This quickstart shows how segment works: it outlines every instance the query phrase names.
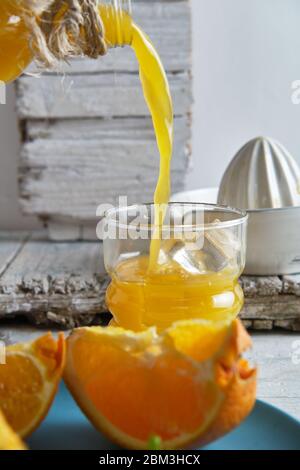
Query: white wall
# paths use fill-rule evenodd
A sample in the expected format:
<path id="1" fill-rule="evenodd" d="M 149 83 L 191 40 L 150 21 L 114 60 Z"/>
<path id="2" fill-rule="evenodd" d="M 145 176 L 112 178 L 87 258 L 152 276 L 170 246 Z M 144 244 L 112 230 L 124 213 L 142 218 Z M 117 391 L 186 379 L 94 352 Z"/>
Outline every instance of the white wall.
<path id="1" fill-rule="evenodd" d="M 283 142 L 300 164 L 300 105 L 293 105 L 291 101 L 291 83 L 300 78 L 300 0 L 193 0 L 194 86 L 195 105 L 194 112 L 193 163 L 194 168 L 189 176 L 188 185 L 194 188 L 218 184 L 225 168 L 237 150 L 248 140 L 256 136 L 265 135 L 275 138 Z"/>
<path id="2" fill-rule="evenodd" d="M 252 137 L 259 135 L 268 135 L 278 139 L 286 146 L 300 163 L 300 105 L 293 105 L 291 101 L 291 83 L 300 78 L 300 0 L 191 0 L 193 9 L 194 91 L 195 101 L 193 135 L 193 170 L 189 174 L 188 185 L 192 188 L 217 185 L 226 166 L 239 147 Z M 13 90 L 9 87 L 7 106 L 0 105 L 0 228 L 24 228 L 35 224 L 35 219 L 22 219 L 17 204 L 17 186 L 16 175 L 19 140 L 14 104 Z"/>

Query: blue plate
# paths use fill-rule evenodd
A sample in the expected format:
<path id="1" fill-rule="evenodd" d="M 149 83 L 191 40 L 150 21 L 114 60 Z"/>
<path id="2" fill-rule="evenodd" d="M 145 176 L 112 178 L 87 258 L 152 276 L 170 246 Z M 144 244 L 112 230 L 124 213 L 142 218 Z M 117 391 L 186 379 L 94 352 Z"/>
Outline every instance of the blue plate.
<path id="1" fill-rule="evenodd" d="M 29 447 L 34 450 L 115 450 L 119 448 L 113 444 L 96 431 L 77 406 L 64 385 L 61 385 L 59 392 L 48 416 L 36 432 L 28 440 Z M 209 445 L 204 449 L 211 450 L 300 450 L 300 422 L 281 411 L 261 401 L 257 401 L 254 411 L 240 427 L 223 438 Z"/>

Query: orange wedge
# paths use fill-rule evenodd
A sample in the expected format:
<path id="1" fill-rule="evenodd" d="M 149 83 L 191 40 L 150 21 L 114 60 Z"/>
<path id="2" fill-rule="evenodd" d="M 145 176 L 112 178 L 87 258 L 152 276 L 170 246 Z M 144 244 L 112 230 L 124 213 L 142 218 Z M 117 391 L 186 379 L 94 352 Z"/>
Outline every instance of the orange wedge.
<path id="1" fill-rule="evenodd" d="M 76 329 L 67 340 L 67 359 L 64 378 L 72 394 L 83 411 L 97 428 L 122 447 L 133 449 L 147 449 L 153 435 L 159 437 L 162 449 L 172 449 L 184 447 L 190 442 L 195 441 L 215 420 L 224 399 L 224 394 L 215 379 L 215 369 L 213 360 L 198 362 L 176 350 L 169 336 L 157 334 L 155 327 L 138 333 L 114 327 L 93 327 Z"/>
<path id="2" fill-rule="evenodd" d="M 49 333 L 32 342 L 8 346 L 6 350 L 6 364 L 0 366 L 0 407 L 8 423 L 14 431 L 18 433 L 22 438 L 26 437 L 34 431 L 46 415 L 53 401 L 63 371 L 65 359 L 65 340 L 63 334 L 59 334 L 57 340 Z"/>
<path id="3" fill-rule="evenodd" d="M 234 325 L 231 321 L 212 321 L 201 319 L 195 319 L 193 320 L 189 320 L 177 322 L 167 329 L 165 334 L 172 340 L 175 349 L 199 362 L 205 361 L 215 357 L 222 352 L 222 348 L 226 346 L 230 340 L 233 331 Z"/>
<path id="4" fill-rule="evenodd" d="M 201 446 L 225 434 L 241 423 L 254 406 L 256 389 L 256 370 L 251 368 L 246 361 L 241 358 L 242 352 L 250 347 L 251 339 L 239 321 L 214 323 L 201 320 L 190 320 L 176 323 L 162 334 L 158 334 L 155 328 L 136 333 L 116 327 L 100 328 L 102 327 L 81 328 L 74 331 L 68 340 L 65 380 L 76 401 L 84 412 L 98 429 L 124 448 L 145 449 L 158 442 L 161 449 L 175 449 Z"/>
<path id="5" fill-rule="evenodd" d="M 0 410 L 0 450 L 26 450 L 26 446 L 25 445 L 20 438 L 11 428 L 6 421 L 3 415 Z"/>

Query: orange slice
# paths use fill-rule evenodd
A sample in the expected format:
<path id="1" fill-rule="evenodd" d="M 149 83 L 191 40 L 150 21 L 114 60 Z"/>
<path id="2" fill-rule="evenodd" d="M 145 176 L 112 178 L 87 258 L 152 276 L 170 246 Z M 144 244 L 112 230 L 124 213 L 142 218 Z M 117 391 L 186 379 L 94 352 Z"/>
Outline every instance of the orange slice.
<path id="1" fill-rule="evenodd" d="M 200 362 L 213 358 L 218 354 L 231 338 L 234 325 L 231 321 L 212 321 L 199 319 L 176 322 L 166 330 L 166 336 L 172 340 L 175 348 L 179 351 Z"/>
<path id="2" fill-rule="evenodd" d="M 224 399 L 224 394 L 215 379 L 215 368 L 213 360 L 198 362 L 177 350 L 168 335 L 158 335 L 155 328 L 137 333 L 114 327 L 92 327 L 76 329 L 68 339 L 66 367 L 64 377 L 69 388 L 80 407 L 97 428 L 118 444 L 126 448 L 146 449 L 154 435 L 159 437 L 161 449 L 172 449 L 184 447 L 206 431 L 215 419 Z"/>
<path id="3" fill-rule="evenodd" d="M 3 415 L 0 410 L 0 450 L 26 450 L 26 446 L 25 445 L 20 438 L 11 428 L 6 421 Z"/>
<path id="4" fill-rule="evenodd" d="M 63 334 L 59 334 L 56 341 L 50 333 L 34 341 L 27 343 L 8 346 L 6 350 L 6 364 L 0 366 L 0 407 L 8 423 L 12 428 L 16 432 L 22 437 L 26 437 L 33 432 L 43 419 L 47 413 L 55 395 L 63 370 L 65 359 L 65 340 Z"/>

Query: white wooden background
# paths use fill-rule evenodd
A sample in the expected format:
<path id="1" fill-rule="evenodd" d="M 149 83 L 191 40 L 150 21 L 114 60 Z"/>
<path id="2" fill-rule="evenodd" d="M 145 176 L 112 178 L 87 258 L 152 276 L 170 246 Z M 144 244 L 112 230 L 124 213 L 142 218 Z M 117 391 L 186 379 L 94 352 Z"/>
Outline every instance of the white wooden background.
<path id="1" fill-rule="evenodd" d="M 106 57 L 96 60 L 79 59 L 72 61 L 71 66 L 63 66 L 60 72 L 44 73 L 41 79 L 24 75 L 17 83 L 17 109 L 23 132 L 23 140 L 19 169 L 20 204 L 24 213 L 38 216 L 49 223 L 52 238 L 81 239 L 88 238 L 86 227 L 94 225 L 97 206 L 102 203 L 116 204 L 119 195 L 127 195 L 130 203 L 152 201 L 159 167 L 159 158 L 152 124 L 144 99 L 139 79 L 137 62 L 130 48 L 110 50 Z M 172 169 L 172 191 L 183 189 L 190 152 L 191 88 L 191 16 L 189 0 L 141 0 L 134 3 L 134 18 L 149 35 L 158 49 L 167 72 L 174 101 L 175 127 L 174 159 Z M 73 228 L 62 228 L 67 224 Z"/>

